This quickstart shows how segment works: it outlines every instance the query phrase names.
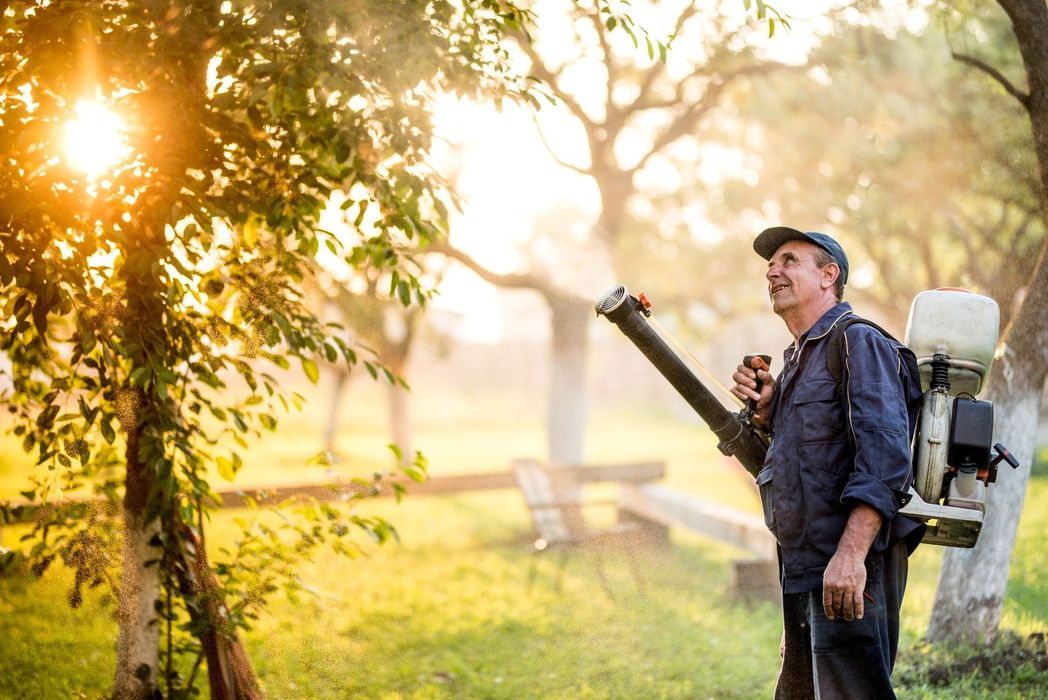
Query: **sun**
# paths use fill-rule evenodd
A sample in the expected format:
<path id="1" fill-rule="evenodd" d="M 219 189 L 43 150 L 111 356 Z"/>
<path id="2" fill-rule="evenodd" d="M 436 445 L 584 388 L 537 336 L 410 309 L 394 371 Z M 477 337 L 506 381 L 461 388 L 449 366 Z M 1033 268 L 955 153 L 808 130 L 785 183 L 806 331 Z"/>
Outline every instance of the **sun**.
<path id="1" fill-rule="evenodd" d="M 118 116 L 97 102 L 82 100 L 75 105 L 76 118 L 66 124 L 65 133 L 65 146 L 69 166 L 86 174 L 90 180 L 96 178 L 127 157 L 130 149 L 127 143 L 124 124 Z"/>

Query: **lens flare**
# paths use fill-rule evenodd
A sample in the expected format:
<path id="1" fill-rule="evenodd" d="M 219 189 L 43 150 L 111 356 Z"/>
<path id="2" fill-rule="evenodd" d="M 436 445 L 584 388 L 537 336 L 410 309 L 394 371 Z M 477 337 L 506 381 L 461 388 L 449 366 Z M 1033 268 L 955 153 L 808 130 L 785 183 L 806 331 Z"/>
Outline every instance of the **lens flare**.
<path id="1" fill-rule="evenodd" d="M 77 103 L 75 107 L 76 117 L 66 125 L 65 136 L 65 145 L 70 167 L 82 172 L 92 179 L 104 173 L 117 163 L 127 157 L 129 150 L 123 123 L 117 115 L 96 102 L 83 100 Z"/>

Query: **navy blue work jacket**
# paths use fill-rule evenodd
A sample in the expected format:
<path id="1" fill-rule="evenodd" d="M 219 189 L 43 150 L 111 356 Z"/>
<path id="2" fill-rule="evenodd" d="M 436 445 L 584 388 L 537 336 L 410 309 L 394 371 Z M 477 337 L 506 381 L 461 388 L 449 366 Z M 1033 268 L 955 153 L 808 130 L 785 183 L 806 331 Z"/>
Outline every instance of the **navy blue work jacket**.
<path id="1" fill-rule="evenodd" d="M 852 314 L 851 305 L 843 301 L 825 313 L 813 327 L 785 351 L 783 368 L 777 380 L 770 425 L 772 440 L 758 480 L 766 523 L 780 544 L 783 589 L 786 594 L 820 589 L 824 569 L 835 552 L 854 504 L 861 502 L 873 507 L 886 520 L 871 548 L 871 554 L 880 552 L 899 539 L 906 538 L 922 525 L 896 514 L 906 498 L 912 479 L 911 441 L 922 394 L 915 360 L 911 351 L 867 324 L 855 323 L 846 329 L 840 382 L 833 379 L 826 365 L 827 338 L 834 325 Z"/>

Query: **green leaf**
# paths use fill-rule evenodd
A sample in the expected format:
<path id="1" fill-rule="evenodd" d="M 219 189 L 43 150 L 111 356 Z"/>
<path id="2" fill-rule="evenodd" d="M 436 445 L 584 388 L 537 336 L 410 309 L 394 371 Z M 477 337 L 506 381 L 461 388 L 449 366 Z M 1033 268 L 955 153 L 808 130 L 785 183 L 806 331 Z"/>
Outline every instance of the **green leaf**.
<path id="1" fill-rule="evenodd" d="M 427 477 L 426 472 L 414 465 L 408 465 L 402 468 L 402 472 L 406 475 L 413 481 L 420 484 L 425 482 Z"/>
<path id="2" fill-rule="evenodd" d="M 133 370 L 129 378 L 129 382 L 133 385 L 138 386 L 146 386 L 146 377 L 150 370 L 147 366 L 140 366 Z"/>
<path id="3" fill-rule="evenodd" d="M 60 410 L 60 406 L 52 404 L 46 407 L 38 416 L 36 422 L 38 428 L 42 430 L 47 430 L 52 426 Z"/>
<path id="4" fill-rule="evenodd" d="M 232 460 L 220 456 L 215 458 L 215 462 L 219 475 L 224 479 L 228 481 L 233 481 L 235 478 L 238 471 Z"/>
<path id="5" fill-rule="evenodd" d="M 103 437 L 107 444 L 113 444 L 116 437 L 115 432 L 111 425 L 112 416 L 105 416 L 101 422 L 100 420 L 100 430 Z"/>
<path id="6" fill-rule="evenodd" d="M 316 363 L 312 360 L 308 358 L 304 357 L 300 358 L 302 367 L 306 375 L 313 384 L 317 384 L 319 380 L 319 369 Z"/>
<path id="7" fill-rule="evenodd" d="M 329 451 L 325 450 L 316 454 L 305 463 L 310 466 L 320 465 L 321 466 L 331 466 L 337 464 L 338 460 L 336 456 Z"/>

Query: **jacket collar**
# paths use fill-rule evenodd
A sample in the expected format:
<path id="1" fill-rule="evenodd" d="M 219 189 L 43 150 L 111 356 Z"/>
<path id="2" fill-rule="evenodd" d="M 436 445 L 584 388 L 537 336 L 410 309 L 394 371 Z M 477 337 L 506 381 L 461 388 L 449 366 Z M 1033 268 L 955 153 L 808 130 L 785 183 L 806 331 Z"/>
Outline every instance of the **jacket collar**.
<path id="1" fill-rule="evenodd" d="M 843 301 L 826 311 L 820 319 L 796 341 L 789 346 L 784 354 L 788 357 L 795 357 L 797 352 L 809 340 L 821 338 L 831 331 L 834 326 L 844 317 L 852 313 L 852 308 L 849 302 Z"/>
<path id="2" fill-rule="evenodd" d="M 842 318 L 848 314 L 852 313 L 852 308 L 850 303 L 842 301 L 827 311 L 806 333 L 802 335 L 800 341 L 802 343 L 809 339 L 820 338 L 830 331 Z"/>

